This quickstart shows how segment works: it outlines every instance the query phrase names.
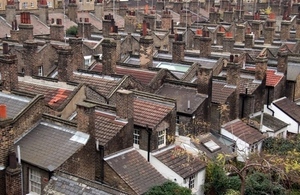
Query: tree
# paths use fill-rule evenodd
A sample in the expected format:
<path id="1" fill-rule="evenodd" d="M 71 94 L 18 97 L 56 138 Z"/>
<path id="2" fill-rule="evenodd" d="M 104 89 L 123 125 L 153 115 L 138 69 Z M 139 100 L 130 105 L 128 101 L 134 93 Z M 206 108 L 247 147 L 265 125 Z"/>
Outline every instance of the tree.
<path id="1" fill-rule="evenodd" d="M 171 181 L 168 181 L 163 184 L 159 186 L 155 186 L 150 189 L 146 194 L 147 195 L 173 195 L 177 194 L 184 195 L 191 195 L 192 193 L 190 189 L 183 187 L 179 186 L 178 184 Z"/>
<path id="2" fill-rule="evenodd" d="M 69 35 L 76 36 L 78 32 L 78 27 L 76 26 L 72 26 L 66 30 L 66 34 Z"/>

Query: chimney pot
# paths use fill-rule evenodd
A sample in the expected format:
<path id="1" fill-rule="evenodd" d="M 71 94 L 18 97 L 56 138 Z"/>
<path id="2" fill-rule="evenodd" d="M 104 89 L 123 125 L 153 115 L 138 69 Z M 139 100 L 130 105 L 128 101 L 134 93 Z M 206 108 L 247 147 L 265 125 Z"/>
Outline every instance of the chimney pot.
<path id="1" fill-rule="evenodd" d="M 230 57 L 230 62 L 233 62 L 234 58 L 234 55 L 231 54 Z"/>
<path id="2" fill-rule="evenodd" d="M 4 119 L 8 117 L 7 116 L 6 105 L 4 104 L 0 104 L 0 119 Z"/>
<path id="3" fill-rule="evenodd" d="M 9 168 L 14 169 L 18 168 L 17 167 L 17 162 L 16 155 L 13 151 L 13 153 L 10 153 L 9 156 Z"/>
<path id="4" fill-rule="evenodd" d="M 8 43 L 4 42 L 3 43 L 3 54 L 8 54 L 9 48 Z"/>

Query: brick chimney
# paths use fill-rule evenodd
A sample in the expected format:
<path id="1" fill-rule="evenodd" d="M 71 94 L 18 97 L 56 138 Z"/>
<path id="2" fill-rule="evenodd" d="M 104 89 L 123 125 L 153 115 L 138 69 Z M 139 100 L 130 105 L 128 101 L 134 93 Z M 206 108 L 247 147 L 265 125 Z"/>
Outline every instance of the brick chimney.
<path id="1" fill-rule="evenodd" d="M 139 54 L 140 64 L 141 68 L 146 69 L 148 69 L 149 66 L 152 66 L 153 62 L 153 53 L 154 47 L 153 43 L 154 43 L 152 36 L 148 35 L 147 30 L 147 25 L 145 21 L 143 21 L 142 34 L 139 41 Z"/>
<path id="2" fill-rule="evenodd" d="M 76 108 L 77 114 L 77 130 L 89 134 L 94 138 L 95 134 L 95 109 L 96 105 L 91 103 L 83 102 L 81 102 L 77 104 L 77 110 Z"/>
<path id="3" fill-rule="evenodd" d="M 255 40 L 259 39 L 261 35 L 262 27 L 262 22 L 259 20 L 253 20 L 252 23 L 252 31 L 254 35 Z"/>
<path id="4" fill-rule="evenodd" d="M 172 16 L 169 10 L 167 9 L 165 10 L 164 10 L 162 14 L 161 19 L 162 24 L 161 25 L 163 30 L 167 30 L 169 31 L 171 27 Z"/>
<path id="5" fill-rule="evenodd" d="M 290 33 L 291 25 L 291 21 L 283 20 L 282 19 L 281 26 L 280 37 L 282 41 L 288 41 L 286 40 L 290 39 Z"/>
<path id="6" fill-rule="evenodd" d="M 296 37 L 294 38 L 299 39 L 300 39 L 300 18 L 297 18 L 296 21 L 296 36 L 295 34 Z"/>
<path id="7" fill-rule="evenodd" d="M 76 0 L 69 0 L 68 9 L 68 15 L 69 19 L 73 21 L 73 22 L 77 22 L 77 11 L 78 7 L 76 3 Z"/>
<path id="8" fill-rule="evenodd" d="M 272 44 L 273 42 L 275 31 L 275 27 L 276 19 L 275 14 L 271 13 L 268 18 L 265 24 L 264 31 L 264 44 Z"/>
<path id="9" fill-rule="evenodd" d="M 190 11 L 191 10 L 184 10 L 187 9 L 186 7 L 185 9 L 181 11 L 180 16 L 180 24 L 185 27 L 186 26 L 190 27 L 192 23 L 192 15 Z"/>
<path id="10" fill-rule="evenodd" d="M 223 26 L 219 26 L 218 29 L 216 37 L 216 45 L 222 45 L 223 44 L 223 40 L 225 35 L 225 30 Z"/>
<path id="11" fill-rule="evenodd" d="M 255 71 L 255 79 L 257 80 L 261 80 L 265 79 L 267 69 L 267 65 L 268 59 L 266 55 L 264 54 L 260 54 L 260 55 L 256 57 L 255 64 L 256 62 Z"/>
<path id="12" fill-rule="evenodd" d="M 28 40 L 23 43 L 24 52 L 22 53 L 24 61 L 25 69 L 25 75 L 28 76 L 37 76 L 38 74 L 38 61 L 37 50 L 38 46 L 37 42 Z"/>
<path id="13" fill-rule="evenodd" d="M 84 60 L 83 49 L 82 51 L 83 46 L 83 42 L 81 38 L 69 38 L 69 45 L 71 46 L 73 55 L 73 59 L 72 64 L 73 62 L 73 70 L 76 71 L 78 69 L 85 69 Z"/>
<path id="14" fill-rule="evenodd" d="M 114 20 L 113 15 L 109 14 L 104 16 L 104 20 L 102 20 L 102 33 L 103 37 L 107 38 L 112 31 L 112 29 L 115 25 L 115 21 Z"/>
<path id="15" fill-rule="evenodd" d="M 7 23 L 11 23 L 10 24 L 15 20 L 16 16 L 16 7 L 13 0 L 9 0 L 11 1 L 7 1 L 7 6 L 6 4 L 5 11 L 6 19 Z"/>
<path id="16" fill-rule="evenodd" d="M 198 93 L 205 94 L 206 94 L 211 97 L 212 93 L 212 73 L 213 75 L 212 69 L 201 67 L 199 67 L 197 73 L 196 72 L 197 80 L 197 84 L 198 88 L 197 89 Z"/>
<path id="17" fill-rule="evenodd" d="M 3 43 L 3 53 L 4 54 L 0 55 L 0 69 L 2 86 L 3 90 L 8 91 L 10 91 L 18 87 L 18 73 L 17 60 L 17 56 L 9 53 L 8 43 L 4 42 Z"/>
<path id="18" fill-rule="evenodd" d="M 210 7 L 209 19 L 210 23 L 216 24 L 220 22 L 220 13 L 216 12 L 214 7 L 212 7 L 211 9 Z"/>
<path id="19" fill-rule="evenodd" d="M 53 40 L 63 41 L 64 39 L 65 34 L 64 30 L 64 26 L 62 24 L 62 19 L 56 19 L 56 23 L 51 24 L 50 27 L 50 39 Z"/>
<path id="20" fill-rule="evenodd" d="M 250 28 L 247 28 L 245 36 L 245 48 L 252 48 L 254 45 L 254 37 L 253 33 L 252 33 Z"/>
<path id="21" fill-rule="evenodd" d="M 144 22 L 145 20 L 148 25 L 148 28 L 153 31 L 155 30 L 156 15 L 154 14 L 147 14 L 145 15 L 144 16 Z"/>
<path id="22" fill-rule="evenodd" d="M 175 1 L 173 2 L 173 6 L 172 10 L 177 13 L 180 14 L 183 7 L 183 2 L 181 1 Z"/>
<path id="23" fill-rule="evenodd" d="M 83 18 L 79 21 L 78 26 L 78 33 L 79 37 L 83 37 L 85 39 L 90 39 L 91 37 L 91 23 L 89 22 L 89 18 Z"/>
<path id="24" fill-rule="evenodd" d="M 288 52 L 284 49 L 282 49 L 278 52 L 277 57 L 278 55 L 277 62 L 277 71 L 283 73 L 285 75 L 287 74 L 288 58 Z"/>
<path id="25" fill-rule="evenodd" d="M 94 5 L 94 11 L 95 15 L 97 18 L 102 20 L 102 19 L 104 15 L 104 5 L 103 0 L 95 0 Z"/>
<path id="26" fill-rule="evenodd" d="M 235 42 L 239 43 L 243 43 L 244 42 L 245 30 L 245 25 L 243 24 L 236 24 L 235 38 Z"/>
<path id="27" fill-rule="evenodd" d="M 40 0 L 39 11 L 39 18 L 44 24 L 48 25 L 49 21 L 49 13 L 48 9 L 47 0 Z"/>
<path id="28" fill-rule="evenodd" d="M 136 27 L 138 23 L 137 20 L 137 18 L 135 14 L 135 11 L 127 11 L 127 13 L 124 20 L 124 31 L 130 33 L 132 33 L 136 31 Z"/>
<path id="29" fill-rule="evenodd" d="M 202 34 L 202 36 L 200 38 L 200 57 L 209 57 L 211 54 L 211 46 L 212 38 L 211 38 L 209 33 L 210 33 L 208 29 L 206 28 L 208 27 L 204 27 Z"/>
<path id="30" fill-rule="evenodd" d="M 231 9 L 230 8 L 227 12 L 227 10 L 223 12 L 223 21 L 228 23 L 232 23 L 233 21 L 233 10 Z"/>
<path id="31" fill-rule="evenodd" d="M 128 120 L 128 122 L 132 122 L 133 125 L 134 109 L 133 103 L 134 101 L 134 96 L 132 92 L 132 91 L 121 89 L 117 91 L 116 104 L 116 113 L 117 117 Z"/>
<path id="32" fill-rule="evenodd" d="M 223 39 L 223 52 L 229 52 L 231 53 L 233 51 L 234 43 L 235 42 L 233 37 L 232 32 L 227 32 L 226 31 L 225 36 Z"/>
<path id="33" fill-rule="evenodd" d="M 228 62 L 226 66 L 227 68 L 227 73 L 226 78 L 228 85 L 230 85 L 239 86 L 240 80 L 240 73 L 241 65 L 238 61 L 238 55 L 233 56 L 232 54 L 230 57 L 230 61 Z"/>
<path id="34" fill-rule="evenodd" d="M 33 25 L 31 24 L 30 13 L 31 12 L 22 12 L 21 15 L 21 23 L 19 25 L 19 41 L 22 43 L 26 41 L 27 40 L 33 40 Z"/>
<path id="35" fill-rule="evenodd" d="M 171 27 L 170 32 L 168 36 L 169 40 L 168 45 L 168 53 L 171 53 L 172 55 L 173 42 L 175 41 L 174 26 L 173 20 L 171 20 Z"/>
<path id="36" fill-rule="evenodd" d="M 184 60 L 184 53 L 185 47 L 185 43 L 182 39 L 182 34 L 175 34 L 175 39 L 172 46 L 172 62 L 178 63 Z"/>
<path id="37" fill-rule="evenodd" d="M 12 29 L 10 31 L 10 35 L 11 35 L 10 39 L 15 41 L 19 41 L 19 34 L 17 21 L 16 19 L 11 23 L 12 25 Z"/>
<path id="38" fill-rule="evenodd" d="M 16 155 L 14 152 L 9 154 L 9 160 L 8 158 L 9 165 L 6 169 L 5 173 L 6 187 L 6 194 L 9 195 L 13 195 L 22 194 L 22 187 L 21 166 L 17 164 L 17 160 Z"/>
<path id="39" fill-rule="evenodd" d="M 121 35 L 118 34 L 118 29 L 116 25 L 115 28 L 113 32 L 109 34 L 109 38 L 112 38 L 116 44 L 115 53 L 116 51 L 116 61 L 119 61 L 121 58 L 121 46 L 122 40 L 120 39 L 122 39 Z"/>
<path id="40" fill-rule="evenodd" d="M 235 14 L 235 19 L 239 21 L 242 20 L 244 20 L 244 6 L 238 5 L 236 5 L 236 9 L 234 10 Z"/>
<path id="41" fill-rule="evenodd" d="M 115 74 L 116 64 L 116 44 L 114 40 L 112 39 L 104 39 L 102 42 L 102 52 L 103 50 L 102 59 L 102 63 L 103 67 L 102 68 L 102 72 L 104 75 L 108 75 Z"/>
<path id="42" fill-rule="evenodd" d="M 230 2 L 229 0 L 221 0 L 220 3 L 220 9 L 223 10 L 227 10 L 228 6 L 229 8 Z"/>
<path id="43" fill-rule="evenodd" d="M 62 46 L 57 50 L 58 54 L 58 67 L 57 65 L 58 73 L 58 81 L 65 82 L 71 81 L 72 79 L 73 74 L 72 59 L 73 55 L 72 54 L 72 48 L 69 46 Z"/>
<path id="44" fill-rule="evenodd" d="M 197 29 L 195 33 L 194 40 L 194 49 L 196 50 L 200 50 L 201 46 L 200 43 L 201 45 L 200 41 L 200 37 L 201 38 L 203 33 L 202 29 Z"/>

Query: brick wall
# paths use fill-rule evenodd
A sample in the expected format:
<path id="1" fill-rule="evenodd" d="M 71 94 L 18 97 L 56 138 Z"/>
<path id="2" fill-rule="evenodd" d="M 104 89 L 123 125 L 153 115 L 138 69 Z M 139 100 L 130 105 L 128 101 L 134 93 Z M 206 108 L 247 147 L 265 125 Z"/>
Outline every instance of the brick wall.
<path id="1" fill-rule="evenodd" d="M 106 39 L 102 41 L 102 49 L 103 53 L 102 62 L 103 66 L 102 69 L 102 73 L 106 75 L 110 75 L 115 73 L 116 65 L 116 42 L 113 41 L 113 39 Z"/>
<path id="2" fill-rule="evenodd" d="M 17 88 L 18 84 L 17 67 L 17 59 L 16 55 L 9 55 L 5 54 L 0 56 L 0 66 L 1 80 L 3 83 L 3 90 L 10 91 Z"/>
<path id="3" fill-rule="evenodd" d="M 267 44 L 271 44 L 273 43 L 275 28 L 273 27 L 265 27 L 264 30 L 264 43 Z"/>
<path id="4" fill-rule="evenodd" d="M 73 54 L 72 56 L 72 51 L 71 47 L 61 47 L 58 51 L 58 64 L 57 68 L 58 74 L 58 80 L 64 82 L 70 81 L 72 76 L 73 76 L 72 60 Z"/>
<path id="5" fill-rule="evenodd" d="M 209 57 L 211 54 L 211 45 L 212 39 L 209 37 L 200 37 L 200 57 Z"/>
<path id="6" fill-rule="evenodd" d="M 296 21 L 296 37 L 294 38 L 299 39 L 300 37 L 300 19 L 297 18 Z"/>
<path id="7" fill-rule="evenodd" d="M 283 20 L 281 23 L 280 39 L 284 41 L 288 40 L 289 38 L 290 40 L 290 33 L 291 23 L 292 22 L 288 21 Z"/>
<path id="8" fill-rule="evenodd" d="M 185 42 L 183 41 L 174 41 L 172 47 L 172 61 L 176 63 L 178 63 L 184 60 L 184 56 Z"/>
<path id="9" fill-rule="evenodd" d="M 115 53 L 116 62 L 117 60 L 118 62 L 121 58 L 121 37 L 122 39 L 121 35 L 120 35 L 117 33 L 111 33 L 110 32 L 109 37 L 113 39 L 116 44 Z"/>
<path id="10" fill-rule="evenodd" d="M 121 49 L 121 54 L 128 54 L 129 52 L 130 51 L 134 53 L 134 52 L 139 50 L 139 43 L 137 39 L 135 38 L 130 34 L 129 33 L 123 41 L 122 41 L 121 45 L 122 51 Z"/>
<path id="11" fill-rule="evenodd" d="M 18 195 L 22 194 L 22 190 L 21 185 L 22 187 L 21 180 L 21 168 L 19 165 L 18 167 L 13 169 L 9 167 L 6 170 L 5 178 L 6 182 L 6 194 L 9 195 Z"/>
<path id="12" fill-rule="evenodd" d="M 235 38 L 235 42 L 240 42 L 240 43 L 244 42 L 245 28 L 246 27 L 242 24 L 237 24 L 236 27 Z"/>
<path id="13" fill-rule="evenodd" d="M 68 15 L 69 19 L 73 21 L 74 22 L 78 21 L 77 20 L 77 4 L 75 3 L 69 3 L 68 6 Z"/>
<path id="14" fill-rule="evenodd" d="M 265 77 L 267 68 L 267 64 L 268 60 L 266 56 L 261 56 L 263 57 L 258 57 L 255 59 L 256 63 L 255 68 L 255 79 L 259 80 L 263 80 Z"/>
<path id="15" fill-rule="evenodd" d="M 235 42 L 233 38 L 234 37 L 224 37 L 223 40 L 223 52 L 230 52 L 230 54 L 233 50 L 234 42 Z"/>
<path id="16" fill-rule="evenodd" d="M 172 16 L 170 13 L 170 11 L 163 11 L 162 18 L 161 16 L 162 26 L 161 24 L 162 29 L 166 30 L 170 30 L 171 26 Z"/>
<path id="17" fill-rule="evenodd" d="M 63 41 L 64 39 L 64 34 L 65 36 L 64 30 L 64 26 L 59 24 L 53 24 L 51 25 L 50 26 L 50 39 L 53 40 Z"/>
<path id="18" fill-rule="evenodd" d="M 56 50 L 54 46 L 49 43 L 46 43 L 43 47 L 37 54 L 37 58 L 38 66 L 43 66 L 43 70 L 44 76 L 45 76 L 51 73 L 55 67 L 55 62 L 58 58 L 57 50 Z"/>
<path id="19" fill-rule="evenodd" d="M 33 25 L 31 24 L 21 24 L 23 23 L 19 24 L 19 41 L 22 43 L 26 41 L 27 40 L 33 40 Z"/>
<path id="20" fill-rule="evenodd" d="M 90 39 L 91 37 L 91 33 L 92 27 L 90 22 L 79 22 L 78 25 L 78 36 L 81 37 L 85 38 L 86 39 Z M 81 18 L 84 20 L 85 20 L 85 18 Z"/>
<path id="21" fill-rule="evenodd" d="M 38 64 L 39 59 L 43 59 L 37 55 L 37 46 L 38 48 L 37 42 L 33 41 L 27 41 L 23 43 L 24 52 L 22 53 L 23 61 L 24 59 L 25 75 L 28 76 L 37 76 L 38 74 Z"/>
<path id="22" fill-rule="evenodd" d="M 153 39 L 152 37 L 147 35 L 147 36 L 140 37 L 140 42 L 139 40 L 140 46 L 139 50 L 140 60 L 140 64 L 141 68 L 147 69 L 150 65 L 151 67 L 153 63 L 153 49 L 154 51 Z"/>
<path id="23" fill-rule="evenodd" d="M 233 22 L 233 12 L 231 11 L 224 11 L 223 19 L 224 21 L 229 23 Z"/>
<path id="24" fill-rule="evenodd" d="M 294 97 L 294 101 L 297 100 L 299 100 L 300 98 L 300 75 L 298 75 L 296 80 L 295 91 Z"/>
<path id="25" fill-rule="evenodd" d="M 216 43 L 216 45 L 222 45 L 224 36 L 225 36 L 225 32 L 217 32 Z"/>
<path id="26" fill-rule="evenodd" d="M 72 62 L 73 66 L 73 70 L 82 69 L 84 69 L 85 68 L 84 63 L 84 58 L 82 48 L 83 48 L 82 45 L 83 43 L 81 38 L 70 38 L 69 40 L 69 44 L 72 48 L 73 56 L 73 60 Z"/>
<path id="27" fill-rule="evenodd" d="M 98 19 L 102 19 L 104 15 L 104 7 L 103 3 L 104 5 L 103 1 L 102 3 L 96 3 L 96 0 L 94 6 L 94 11 L 95 15 Z"/>
<path id="28" fill-rule="evenodd" d="M 245 37 L 245 48 L 252 48 L 254 45 L 254 36 L 251 34 L 246 34 Z"/>
<path id="29" fill-rule="evenodd" d="M 149 24 L 149 29 L 153 31 L 155 30 L 155 27 L 156 23 L 155 25 L 156 20 L 156 16 L 152 14 L 147 14 L 149 15 L 144 15 L 144 21 Z"/>

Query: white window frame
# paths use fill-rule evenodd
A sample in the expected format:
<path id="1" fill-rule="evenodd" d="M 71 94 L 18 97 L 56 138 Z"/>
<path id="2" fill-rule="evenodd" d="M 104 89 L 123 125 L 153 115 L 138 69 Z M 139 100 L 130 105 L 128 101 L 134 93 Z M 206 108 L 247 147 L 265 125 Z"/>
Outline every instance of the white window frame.
<path id="1" fill-rule="evenodd" d="M 167 129 L 163 129 L 165 130 L 158 131 L 157 135 L 158 133 L 158 148 L 160 148 L 166 146 L 166 133 Z"/>
<path id="2" fill-rule="evenodd" d="M 189 189 L 194 189 L 195 188 L 196 180 L 196 175 L 194 174 L 195 175 L 191 175 L 189 178 Z"/>
<path id="3" fill-rule="evenodd" d="M 140 130 L 136 129 L 134 129 L 133 137 L 134 136 L 133 138 L 134 142 L 134 144 L 139 145 L 139 144 Z"/>
<path id="4" fill-rule="evenodd" d="M 254 143 L 256 144 L 252 144 L 250 147 L 250 152 L 253 153 L 258 151 L 258 143 Z"/>
<path id="5" fill-rule="evenodd" d="M 34 169 L 30 169 L 29 167 L 29 176 L 28 180 L 29 184 L 28 182 L 29 188 L 29 194 L 36 195 L 42 194 L 41 193 L 41 175 L 39 171 Z"/>
<path id="6" fill-rule="evenodd" d="M 34 2 L 30 2 L 30 6 L 33 7 L 34 7 Z"/>
<path id="7" fill-rule="evenodd" d="M 38 69 L 38 76 L 43 76 L 43 66 L 39 66 Z"/>
<path id="8" fill-rule="evenodd" d="M 28 2 L 23 2 L 22 6 L 25 10 L 28 6 Z"/>

